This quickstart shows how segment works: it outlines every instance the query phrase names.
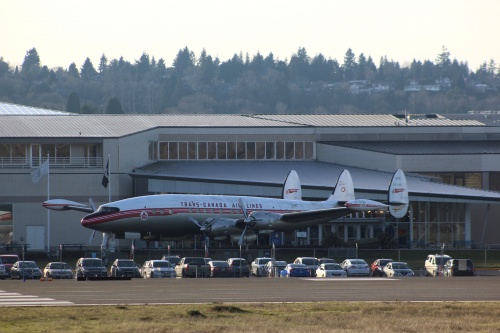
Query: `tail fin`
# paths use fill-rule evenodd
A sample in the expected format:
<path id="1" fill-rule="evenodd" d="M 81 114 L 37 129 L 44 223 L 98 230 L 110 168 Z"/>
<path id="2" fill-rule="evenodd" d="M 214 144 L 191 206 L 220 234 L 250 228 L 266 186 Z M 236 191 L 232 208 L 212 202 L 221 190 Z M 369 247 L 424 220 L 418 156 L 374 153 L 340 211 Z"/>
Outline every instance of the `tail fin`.
<path id="1" fill-rule="evenodd" d="M 342 205 L 351 200 L 355 200 L 354 187 L 352 178 L 348 170 L 343 170 L 339 176 L 337 180 L 334 190 L 327 200 L 328 201 L 334 201 Z"/>
<path id="2" fill-rule="evenodd" d="M 388 192 L 388 196 L 389 210 L 392 216 L 396 218 L 401 218 L 405 216 L 408 210 L 409 205 L 409 201 L 408 188 L 406 178 L 402 170 L 398 169 L 394 174 L 390 183 Z"/>
<path id="3" fill-rule="evenodd" d="M 300 181 L 297 173 L 295 170 L 291 170 L 287 176 L 284 183 L 283 190 L 283 199 L 296 200 L 302 200 L 301 187 Z"/>

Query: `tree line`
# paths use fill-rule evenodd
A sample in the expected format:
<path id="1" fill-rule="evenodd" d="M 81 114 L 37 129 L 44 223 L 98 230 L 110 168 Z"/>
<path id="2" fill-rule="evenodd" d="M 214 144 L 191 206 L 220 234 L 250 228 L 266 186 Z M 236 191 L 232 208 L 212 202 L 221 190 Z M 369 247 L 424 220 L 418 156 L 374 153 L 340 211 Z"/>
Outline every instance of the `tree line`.
<path id="1" fill-rule="evenodd" d="M 302 46 L 289 59 L 278 60 L 270 52 L 266 57 L 259 53 L 252 56 L 240 53 L 225 61 L 211 56 L 204 49 L 198 57 L 186 47 L 180 50 L 169 67 L 162 58 L 157 60 L 145 53 L 132 63 L 122 58 L 109 60 L 103 53 L 96 67 L 88 57 L 80 67 L 72 62 L 67 69 L 60 67 L 50 69 L 42 64 L 36 48 L 28 49 L 21 67 L 12 67 L 0 56 L 0 101 L 77 113 L 146 114 L 178 113 L 217 114 L 225 113 L 264 114 L 380 114 L 408 112 L 415 113 L 462 113 L 472 110 L 497 110 L 500 103 L 500 71 L 494 61 L 484 62 L 475 72 L 468 68 L 468 64 L 452 58 L 444 45 L 434 60 L 414 60 L 408 65 L 404 66 L 383 56 L 376 65 L 372 58 L 361 53 L 357 56 L 350 48 L 346 52 L 342 63 L 319 54 L 311 57 Z"/>

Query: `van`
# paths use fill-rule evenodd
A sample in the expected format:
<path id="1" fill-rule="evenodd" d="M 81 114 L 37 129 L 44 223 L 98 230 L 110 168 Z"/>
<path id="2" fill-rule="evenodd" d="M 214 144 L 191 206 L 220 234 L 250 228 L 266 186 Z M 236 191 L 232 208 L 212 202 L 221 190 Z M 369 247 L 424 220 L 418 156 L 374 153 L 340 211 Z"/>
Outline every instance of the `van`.
<path id="1" fill-rule="evenodd" d="M 444 266 L 448 260 L 453 259 L 449 256 L 444 254 L 442 255 L 437 254 L 431 255 L 433 254 L 427 256 L 427 258 L 425 262 L 425 275 L 427 276 L 431 276 L 435 277 L 438 276 L 442 276 Z"/>
<path id="2" fill-rule="evenodd" d="M 450 277 L 453 276 L 475 276 L 475 267 L 474 267 L 471 259 L 449 259 L 444 266 L 444 276 Z"/>

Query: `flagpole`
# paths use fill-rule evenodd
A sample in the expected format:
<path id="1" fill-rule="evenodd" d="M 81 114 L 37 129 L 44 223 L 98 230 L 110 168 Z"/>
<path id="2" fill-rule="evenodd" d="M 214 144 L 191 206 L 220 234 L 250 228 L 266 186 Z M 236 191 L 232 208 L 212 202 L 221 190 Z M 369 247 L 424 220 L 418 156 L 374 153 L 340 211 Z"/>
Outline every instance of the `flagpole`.
<path id="1" fill-rule="evenodd" d="M 47 155 L 47 200 L 50 200 L 50 156 L 48 152 Z M 48 209 L 47 212 L 47 254 L 50 254 L 50 209 Z"/>
<path id="2" fill-rule="evenodd" d="M 110 161 L 110 153 L 108 153 L 108 202 L 111 202 L 111 170 L 111 166 L 109 165 Z"/>

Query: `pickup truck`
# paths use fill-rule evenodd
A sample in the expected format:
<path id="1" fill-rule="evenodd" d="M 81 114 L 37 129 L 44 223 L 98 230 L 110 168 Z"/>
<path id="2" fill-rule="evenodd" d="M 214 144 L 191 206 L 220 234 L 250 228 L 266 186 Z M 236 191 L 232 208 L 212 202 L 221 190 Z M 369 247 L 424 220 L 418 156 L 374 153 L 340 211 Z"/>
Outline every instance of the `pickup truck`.
<path id="1" fill-rule="evenodd" d="M 183 257 L 175 267 L 176 277 L 208 277 L 210 273 L 209 266 L 205 258 L 201 257 Z"/>

